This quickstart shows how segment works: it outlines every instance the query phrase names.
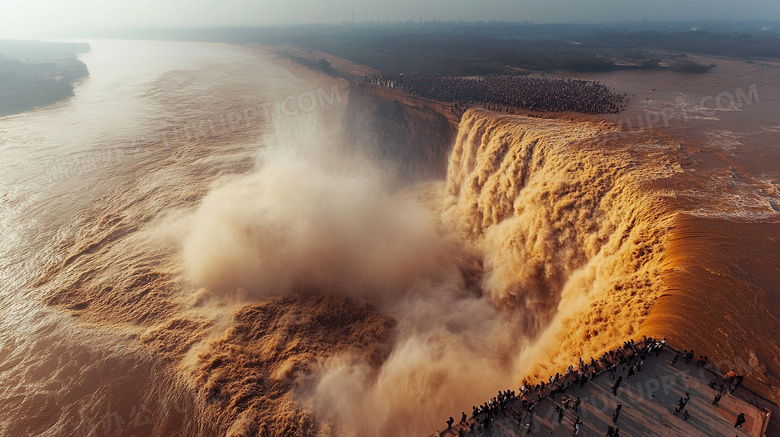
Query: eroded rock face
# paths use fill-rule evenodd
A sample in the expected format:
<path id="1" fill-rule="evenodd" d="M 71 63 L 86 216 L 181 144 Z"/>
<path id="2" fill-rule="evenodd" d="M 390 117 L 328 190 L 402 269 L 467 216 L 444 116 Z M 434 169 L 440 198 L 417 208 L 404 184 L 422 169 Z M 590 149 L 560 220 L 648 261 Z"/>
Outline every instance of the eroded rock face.
<path id="1" fill-rule="evenodd" d="M 454 106 L 413 97 L 392 89 L 358 81 L 351 90 L 347 110 L 345 116 L 345 143 L 373 155 L 376 159 L 390 167 L 390 171 L 395 175 L 398 185 L 404 185 L 428 179 L 442 179 L 446 176 L 448 156 L 454 142 L 461 113 Z"/>

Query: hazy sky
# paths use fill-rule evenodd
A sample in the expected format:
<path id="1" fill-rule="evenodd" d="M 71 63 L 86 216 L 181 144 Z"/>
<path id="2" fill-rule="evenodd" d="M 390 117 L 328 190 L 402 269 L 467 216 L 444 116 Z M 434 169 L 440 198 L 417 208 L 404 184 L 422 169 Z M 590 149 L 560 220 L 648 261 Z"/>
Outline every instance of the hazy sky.
<path id="1" fill-rule="evenodd" d="M 645 19 L 656 20 L 766 19 L 780 21 L 780 0 L 481 0 L 340 0 L 326 1 L 304 0 L 0 0 L 0 37 L 39 36 L 55 36 L 59 32 L 67 30 L 146 26 L 257 25 L 300 23 L 338 23 L 350 19 L 354 10 L 356 20 L 405 20 L 409 19 L 530 21 L 539 22 L 602 22 Z"/>

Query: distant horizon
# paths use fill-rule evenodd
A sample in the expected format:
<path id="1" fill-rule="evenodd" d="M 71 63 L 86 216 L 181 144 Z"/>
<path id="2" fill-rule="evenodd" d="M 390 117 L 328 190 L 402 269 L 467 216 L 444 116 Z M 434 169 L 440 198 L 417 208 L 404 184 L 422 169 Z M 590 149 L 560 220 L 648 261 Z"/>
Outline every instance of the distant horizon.
<path id="1" fill-rule="evenodd" d="M 350 22 L 295 23 L 246 25 L 186 25 L 132 26 L 108 28 L 93 28 L 59 32 L 51 35 L 26 35 L 10 36 L 0 33 L 0 40 L 56 40 L 78 38 L 92 38 L 96 39 L 107 38 L 132 39 L 134 34 L 143 40 L 142 34 L 148 32 L 211 31 L 247 29 L 286 29 L 327 28 L 334 29 L 356 27 L 366 28 L 375 27 L 400 27 L 412 25 L 420 26 L 453 24 L 458 25 L 513 26 L 522 27 L 547 26 L 564 28 L 568 26 L 587 28 L 612 27 L 621 27 L 626 30 L 647 30 L 648 26 L 659 27 L 678 27 L 670 31 L 688 31 L 682 26 L 698 25 L 712 27 L 717 25 L 718 29 L 699 29 L 703 31 L 766 31 L 770 33 L 780 32 L 780 20 L 761 20 L 757 19 L 743 20 L 654 20 L 645 19 L 631 21 L 627 20 L 610 22 L 536 22 L 530 21 L 432 20 L 412 21 L 390 20 L 386 21 L 370 20 Z M 116 36 L 124 34 L 128 36 Z"/>
<path id="2" fill-rule="evenodd" d="M 663 22 L 780 22 L 780 3 L 772 0 L 748 0 L 735 4 L 729 0 L 691 0 L 683 3 L 675 0 L 659 0 L 653 3 L 628 3 L 621 0 L 593 0 L 587 4 L 570 0 L 551 0 L 543 4 L 530 0 L 490 0 L 477 4 L 461 1 L 434 0 L 423 2 L 408 0 L 398 0 L 382 2 L 359 2 L 355 0 L 341 0 L 324 3 L 309 0 L 271 1 L 260 4 L 251 4 L 242 0 L 168 0 L 162 3 L 151 0 L 109 0 L 98 3 L 88 0 L 72 0 L 65 2 L 50 0 L 33 0 L 25 2 L 15 1 L 0 4 L 0 38 L 36 38 L 57 37 L 66 34 L 104 32 L 112 29 L 173 28 L 275 27 L 309 25 L 336 25 L 353 22 L 363 24 L 377 23 L 444 22 L 563 24 L 581 25 L 585 24 L 604 25 L 627 23 Z"/>

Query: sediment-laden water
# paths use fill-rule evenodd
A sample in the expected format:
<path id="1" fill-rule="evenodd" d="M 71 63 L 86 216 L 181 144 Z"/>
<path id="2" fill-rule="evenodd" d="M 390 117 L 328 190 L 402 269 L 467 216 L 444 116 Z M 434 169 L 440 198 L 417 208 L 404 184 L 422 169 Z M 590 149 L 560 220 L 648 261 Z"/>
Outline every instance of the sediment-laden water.
<path id="1" fill-rule="evenodd" d="M 0 281 L 0 432 L 4 435 L 412 435 L 428 433 L 445 418 L 523 380 L 558 372 L 580 357 L 595 356 L 630 337 L 650 333 L 711 350 L 710 356 L 724 361 L 744 353 L 750 373 L 770 395 L 777 382 L 777 286 L 779 177 L 772 169 L 779 151 L 766 141 L 772 132 L 741 142 L 740 118 L 727 119 L 714 130 L 707 120 L 665 112 L 669 127 L 638 131 L 619 119 L 542 119 L 472 110 L 463 115 L 449 159 L 446 179 L 408 185 L 388 184 L 387 166 L 344 144 L 341 129 L 350 95 L 347 81 L 302 69 L 269 51 L 221 45 L 147 42 L 94 41 L 92 53 L 82 56 L 92 75 L 76 87 L 76 97 L 55 105 L 0 120 Z M 710 333 L 689 327 L 718 316 L 742 330 Z M 771 111 L 778 105 L 769 91 L 739 111 Z M 678 98 L 701 101 L 700 91 L 680 89 Z M 645 116 L 638 97 L 626 117 Z M 773 78 L 756 78 L 758 93 Z M 739 290 L 754 297 L 728 297 Z"/>

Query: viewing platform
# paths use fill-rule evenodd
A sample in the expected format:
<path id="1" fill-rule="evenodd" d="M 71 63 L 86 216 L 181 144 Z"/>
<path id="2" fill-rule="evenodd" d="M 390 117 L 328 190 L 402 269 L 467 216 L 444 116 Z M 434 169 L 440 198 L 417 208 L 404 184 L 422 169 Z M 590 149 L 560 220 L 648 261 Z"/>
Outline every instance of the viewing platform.
<path id="1" fill-rule="evenodd" d="M 768 429 L 772 410 L 777 407 L 740 384 L 731 394 L 724 375 L 716 374 L 711 363 L 703 367 L 697 364 L 698 354 L 687 364 L 683 355 L 672 365 L 676 350 L 666 345 L 657 357 L 653 351 L 645 358 L 640 370 L 629 376 L 627 363 L 617 365 L 613 378 L 609 369 L 597 371 L 597 376 L 582 385 L 574 384 L 550 397 L 549 385 L 545 386 L 541 395 L 532 389 L 525 395 L 516 392 L 517 396 L 505 402 L 504 411 L 496 410 L 488 427 L 484 428 L 485 414 L 476 415 L 482 425 L 475 421 L 470 411 L 466 411 L 469 420 L 460 424 L 461 413 L 453 414 L 454 422 L 450 430 L 445 423 L 433 436 L 573 436 L 607 436 L 609 427 L 618 428 L 620 437 L 660 436 L 665 437 L 693 436 L 720 437 L 752 437 L 777 436 L 780 430 Z M 526 412 L 521 401 L 536 401 L 533 413 Z M 681 411 L 674 411 L 687 392 L 691 398 Z M 745 421 L 740 428 L 734 427 L 739 413 L 744 413 Z M 622 380 L 616 396 L 612 394 L 614 384 L 621 376 Z M 612 421 L 618 403 L 623 404 L 616 421 Z M 569 407 L 564 406 L 562 400 L 565 396 L 571 399 Z M 581 421 L 579 432 L 575 434 L 575 420 Z M 575 412 L 573 401 L 579 397 L 581 401 Z M 556 407 L 562 407 L 563 414 L 559 424 L 559 412 Z M 712 403 L 719 392 L 722 396 L 716 404 Z M 710 387 L 716 375 L 715 388 Z M 687 411 L 688 418 L 684 418 L 683 410 Z"/>

